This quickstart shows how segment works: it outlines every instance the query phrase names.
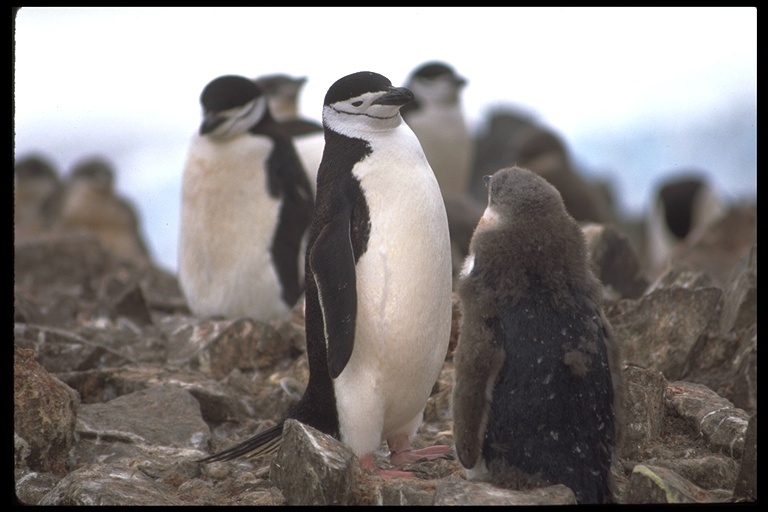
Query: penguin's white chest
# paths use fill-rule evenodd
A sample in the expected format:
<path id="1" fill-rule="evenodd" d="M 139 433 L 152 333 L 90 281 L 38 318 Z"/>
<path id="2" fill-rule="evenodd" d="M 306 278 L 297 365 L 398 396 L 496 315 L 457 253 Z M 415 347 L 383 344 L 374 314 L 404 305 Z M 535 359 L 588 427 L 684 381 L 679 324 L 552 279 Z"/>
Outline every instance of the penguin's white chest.
<path id="1" fill-rule="evenodd" d="M 407 122 L 418 137 L 424 152 L 436 176 L 443 194 L 457 194 L 464 193 L 468 185 L 472 156 L 472 140 L 464 120 L 460 107 L 445 107 L 427 106 L 424 112 L 414 112 Z"/>
<path id="2" fill-rule="evenodd" d="M 360 181 L 368 206 L 371 225 L 367 249 L 356 265 L 358 308 L 354 348 L 350 361 L 335 383 L 340 409 L 340 420 L 343 433 L 346 425 L 373 420 L 355 416 L 356 412 L 345 413 L 343 403 L 364 400 L 383 411 L 383 436 L 401 427 L 421 413 L 444 361 L 450 334 L 452 276 L 447 218 L 439 187 L 412 133 L 408 129 L 405 141 L 408 145 L 404 150 L 402 138 L 397 144 L 384 138 L 370 142 L 374 153 L 355 167 L 354 173 Z"/>
<path id="3" fill-rule="evenodd" d="M 194 137 L 183 174 L 179 248 L 179 279 L 191 309 L 198 315 L 249 316 L 259 321 L 288 311 L 280 299 L 279 281 L 271 263 L 270 248 L 277 224 L 280 202 L 269 195 L 264 165 L 272 146 L 270 140 L 245 134 L 226 141 L 212 141 L 205 137 Z"/>

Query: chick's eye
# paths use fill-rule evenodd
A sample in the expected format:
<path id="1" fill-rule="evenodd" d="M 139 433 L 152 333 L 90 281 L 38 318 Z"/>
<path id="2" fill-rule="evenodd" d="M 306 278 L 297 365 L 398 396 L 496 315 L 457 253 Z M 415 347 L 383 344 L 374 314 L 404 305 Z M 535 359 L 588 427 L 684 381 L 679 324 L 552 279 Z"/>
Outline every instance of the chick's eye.
<path id="1" fill-rule="evenodd" d="M 352 103 L 352 106 L 357 107 L 361 106 L 364 103 L 361 101 L 357 101 Z"/>

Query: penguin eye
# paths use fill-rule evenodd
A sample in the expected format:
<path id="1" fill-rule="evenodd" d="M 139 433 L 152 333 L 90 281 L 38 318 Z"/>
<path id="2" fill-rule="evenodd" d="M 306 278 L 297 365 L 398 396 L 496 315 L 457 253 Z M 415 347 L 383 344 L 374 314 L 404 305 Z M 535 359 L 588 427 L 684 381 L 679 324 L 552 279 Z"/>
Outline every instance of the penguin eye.
<path id="1" fill-rule="evenodd" d="M 352 106 L 357 107 L 361 106 L 364 103 L 361 101 L 357 101 L 352 103 Z"/>

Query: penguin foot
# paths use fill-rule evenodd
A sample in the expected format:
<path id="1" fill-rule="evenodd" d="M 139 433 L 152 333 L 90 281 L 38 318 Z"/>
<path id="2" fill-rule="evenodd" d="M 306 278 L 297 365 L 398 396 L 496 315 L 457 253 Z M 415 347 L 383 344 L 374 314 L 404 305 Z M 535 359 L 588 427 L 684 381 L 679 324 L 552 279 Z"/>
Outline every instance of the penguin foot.
<path id="1" fill-rule="evenodd" d="M 385 469 L 377 467 L 374 461 L 374 457 L 373 452 L 362 457 L 360 460 L 361 467 L 365 470 L 367 470 L 384 479 L 399 478 L 405 477 L 409 478 L 417 476 L 413 472 L 397 469 Z"/>
<path id="2" fill-rule="evenodd" d="M 412 449 L 408 436 L 401 434 L 387 440 L 390 451 L 390 462 L 395 466 L 401 467 L 407 464 L 412 464 L 424 460 L 432 460 L 442 458 L 446 458 L 447 454 L 451 451 L 451 447 L 446 445 L 436 445 L 417 450 Z"/>
<path id="3" fill-rule="evenodd" d="M 390 455 L 390 462 L 396 466 L 403 466 L 403 465 L 416 463 L 425 460 L 433 460 L 441 458 L 447 458 L 448 453 L 451 451 L 451 447 L 446 445 L 435 445 L 433 446 L 415 450 L 408 450 L 400 452 L 396 452 L 392 451 Z"/>

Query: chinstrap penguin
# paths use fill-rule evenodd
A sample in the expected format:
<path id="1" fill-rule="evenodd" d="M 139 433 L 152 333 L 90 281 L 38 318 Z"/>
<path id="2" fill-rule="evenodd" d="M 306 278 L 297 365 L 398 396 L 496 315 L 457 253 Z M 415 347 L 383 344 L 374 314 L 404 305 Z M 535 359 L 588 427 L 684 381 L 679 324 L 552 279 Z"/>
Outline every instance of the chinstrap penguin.
<path id="1" fill-rule="evenodd" d="M 262 75 L 254 79 L 255 83 L 261 88 L 268 100 L 270 112 L 272 116 L 276 121 L 281 122 L 300 118 L 298 99 L 300 93 L 307 80 L 307 77 L 292 77 L 286 74 L 280 73 Z"/>
<path id="2" fill-rule="evenodd" d="M 622 396 L 620 356 L 610 325 L 602 309 L 602 286 L 592 273 L 584 237 L 576 221 L 567 213 L 559 192 L 543 178 L 525 168 L 505 168 L 486 178 L 489 190 L 488 205 L 476 229 L 457 288 L 461 312 L 458 343 L 453 356 L 455 371 L 452 404 L 455 451 L 469 478 L 515 488 L 562 484 L 572 489 L 579 503 L 610 503 L 614 490 L 611 467 L 620 431 L 620 412 Z"/>
<path id="3" fill-rule="evenodd" d="M 434 172 L 445 201 L 452 244 L 454 274 L 457 273 L 468 250 L 468 241 L 483 209 L 482 205 L 469 196 L 469 180 L 472 167 L 474 142 L 465 119 L 460 95 L 468 82 L 445 62 L 431 61 L 418 66 L 407 79 L 406 85 L 414 94 L 414 101 L 404 107 L 401 112 L 406 122 L 418 137 L 427 158 Z"/>
<path id="4" fill-rule="evenodd" d="M 307 77 L 292 77 L 286 74 L 277 73 L 259 76 L 254 80 L 262 89 L 268 98 L 271 114 L 282 126 L 286 133 L 292 137 L 295 146 L 309 179 L 314 193 L 316 188 L 316 178 L 324 146 L 324 136 L 322 124 L 301 114 L 299 108 L 299 95 L 307 80 Z"/>
<path id="5" fill-rule="evenodd" d="M 267 321 L 290 313 L 303 293 L 303 251 L 314 202 L 311 186 L 291 139 L 270 114 L 266 96 L 254 81 L 241 76 L 225 75 L 213 80 L 205 86 L 200 98 L 203 116 L 199 131 L 192 139 L 183 174 L 178 264 L 179 282 L 192 312 L 198 316 L 249 317 L 258 321 Z"/>
<path id="6" fill-rule="evenodd" d="M 287 416 L 340 439 L 358 455 L 362 467 L 385 477 L 412 475 L 406 471 L 377 469 L 373 454 L 386 439 L 394 466 L 445 456 L 450 446 L 434 446 L 415 451 L 409 443 L 421 423 L 423 410 L 446 357 L 450 335 L 452 282 L 448 226 L 440 189 L 415 135 L 400 117 L 399 108 L 413 98 L 409 89 L 393 87 L 387 78 L 374 72 L 359 72 L 341 78 L 330 87 L 325 97 L 323 112 L 326 145 L 318 176 L 318 190 L 306 255 L 306 330 L 309 379 L 304 395 Z M 234 447 L 203 460 L 212 461 L 265 455 L 279 448 L 282 423 Z"/>
<path id="7" fill-rule="evenodd" d="M 474 143 L 465 119 L 461 99 L 461 93 L 467 83 L 465 78 L 457 74 L 453 68 L 445 63 L 436 61 L 425 63 L 415 69 L 404 84 L 414 93 L 415 100 L 403 109 L 402 114 L 404 119 L 417 136 L 439 183 L 442 194 L 447 197 L 467 193 L 473 158 L 472 154 Z"/>
<path id="8" fill-rule="evenodd" d="M 697 170 L 681 170 L 659 182 L 656 186 L 652 202 L 648 210 L 646 224 L 647 238 L 646 242 L 648 266 L 652 276 L 659 276 L 665 271 L 686 238 L 693 233 L 710 225 L 723 216 L 726 210 L 725 205 L 703 173 Z"/>

